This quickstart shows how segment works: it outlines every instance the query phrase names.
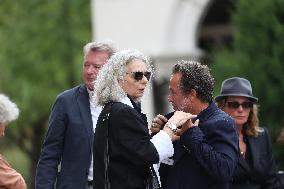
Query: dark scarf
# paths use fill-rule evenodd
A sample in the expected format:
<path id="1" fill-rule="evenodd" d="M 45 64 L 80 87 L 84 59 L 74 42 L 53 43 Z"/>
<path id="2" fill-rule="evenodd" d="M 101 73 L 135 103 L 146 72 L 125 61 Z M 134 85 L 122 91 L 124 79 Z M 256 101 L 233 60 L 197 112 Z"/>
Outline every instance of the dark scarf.
<path id="1" fill-rule="evenodd" d="M 141 102 L 137 102 L 137 103 L 133 101 L 133 99 L 129 96 L 127 96 L 130 100 L 132 104 L 132 105 L 136 111 L 140 114 L 146 125 L 148 125 L 147 118 L 146 114 L 143 114 L 141 111 Z"/>

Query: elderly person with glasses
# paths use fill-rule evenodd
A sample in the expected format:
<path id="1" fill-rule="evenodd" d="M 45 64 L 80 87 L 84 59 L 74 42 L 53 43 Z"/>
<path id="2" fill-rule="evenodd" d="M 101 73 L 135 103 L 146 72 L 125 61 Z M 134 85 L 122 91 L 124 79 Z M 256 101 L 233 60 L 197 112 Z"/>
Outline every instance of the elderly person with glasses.
<path id="1" fill-rule="evenodd" d="M 258 110 L 257 104 L 258 98 L 253 97 L 251 83 L 246 79 L 237 77 L 225 79 L 222 83 L 221 90 L 221 94 L 215 97 L 215 100 L 220 108 L 232 117 L 235 121 L 235 122 L 239 137 L 239 159 L 231 184 L 231 189 L 266 189 L 279 188 L 276 177 L 276 171 L 275 162 L 272 153 L 272 147 L 270 137 L 266 128 L 259 127 Z"/>
<path id="2" fill-rule="evenodd" d="M 151 67 L 148 58 L 140 52 L 136 50 L 123 50 L 113 55 L 99 73 L 95 85 L 95 89 L 96 95 L 95 99 L 96 103 L 104 107 L 98 119 L 94 140 L 94 188 L 131 189 L 144 189 L 150 187 L 149 179 L 152 171 L 153 174 L 153 165 L 173 155 L 173 148 L 172 141 L 178 139 L 177 132 L 179 126 L 186 125 L 184 123 L 194 117 L 193 115 L 179 111 L 174 114 L 172 118 L 168 120 L 167 126 L 152 138 L 150 137 L 146 116 L 141 111 L 139 104 L 149 82 L 152 74 Z"/>
<path id="3" fill-rule="evenodd" d="M 17 171 L 12 168 L 2 155 L 0 155 L 0 188 L 3 189 L 26 189 L 26 185 L 24 180 L 22 176 Z M 2 94 L 0 94 L 0 138 L 4 137 L 6 128 L 10 122 L 17 119 L 19 114 L 19 110 L 16 104 L 11 101 L 10 100 L 6 95 Z"/>

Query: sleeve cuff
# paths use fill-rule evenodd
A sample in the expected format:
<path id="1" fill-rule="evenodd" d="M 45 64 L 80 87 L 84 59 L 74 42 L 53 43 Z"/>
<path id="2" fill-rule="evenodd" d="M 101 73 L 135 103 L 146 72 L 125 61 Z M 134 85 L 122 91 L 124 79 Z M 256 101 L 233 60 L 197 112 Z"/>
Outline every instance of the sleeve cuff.
<path id="1" fill-rule="evenodd" d="M 159 162 L 163 161 L 163 160 L 172 156 L 173 156 L 174 152 L 173 144 L 172 143 L 171 139 L 167 133 L 165 131 L 161 130 L 160 132 L 153 136 L 153 139 L 152 137 L 151 141 L 154 145 L 159 155 Z"/>

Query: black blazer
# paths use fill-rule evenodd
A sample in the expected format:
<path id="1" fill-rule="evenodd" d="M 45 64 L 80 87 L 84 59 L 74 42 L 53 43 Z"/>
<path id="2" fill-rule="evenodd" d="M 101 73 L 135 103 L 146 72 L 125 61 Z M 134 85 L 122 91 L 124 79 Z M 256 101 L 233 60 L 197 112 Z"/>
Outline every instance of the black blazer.
<path id="1" fill-rule="evenodd" d="M 271 189 L 279 187 L 276 178 L 276 171 L 275 162 L 272 153 L 272 147 L 270 139 L 268 132 L 266 128 L 262 128 L 262 132 L 256 137 L 246 136 L 245 141 L 247 145 L 246 160 L 240 155 L 236 170 L 234 174 L 233 180 L 231 184 L 231 189 Z"/>
<path id="2" fill-rule="evenodd" d="M 136 109 L 119 102 L 113 104 L 110 112 L 108 128 L 103 124 L 104 118 L 102 115 L 104 115 L 105 107 L 99 116 L 96 128 L 94 140 L 94 171 L 95 189 L 104 189 L 105 183 L 105 170 L 104 152 L 106 144 L 106 129 L 109 129 L 108 135 L 109 141 L 109 183 L 111 189 L 145 189 L 144 179 L 149 175 L 149 167 L 153 164 L 159 162 L 159 156 L 153 143 L 150 141 L 151 137 L 149 134 L 146 118 L 146 116 L 140 113 L 135 104 L 133 104 Z"/>

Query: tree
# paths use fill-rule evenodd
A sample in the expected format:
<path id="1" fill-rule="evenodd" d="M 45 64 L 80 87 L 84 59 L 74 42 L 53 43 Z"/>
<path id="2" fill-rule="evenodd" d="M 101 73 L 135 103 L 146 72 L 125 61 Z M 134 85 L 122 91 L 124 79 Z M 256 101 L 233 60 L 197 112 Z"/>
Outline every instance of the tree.
<path id="1" fill-rule="evenodd" d="M 10 96 L 18 105 L 21 111 L 20 116 L 15 126 L 9 129 L 10 137 L 27 154 L 31 161 L 31 166 L 30 170 L 31 174 L 29 184 L 32 185 L 42 142 L 46 130 L 49 113 L 56 96 L 60 92 L 81 82 L 82 57 L 82 48 L 85 43 L 90 40 L 91 32 L 90 9 L 90 1 L 64 0 L 43 1 L 31 0 L 27 1 L 15 0 L 0 0 L 0 14 L 0 91 Z"/>
<path id="2" fill-rule="evenodd" d="M 232 49 L 225 49 L 217 51 L 212 68 L 216 79 L 219 83 L 215 88 L 220 89 L 220 82 L 227 77 L 236 76 L 244 77 L 252 82 L 254 95 L 259 98 L 260 106 L 260 120 L 263 125 L 269 128 L 271 136 L 276 137 L 276 135 L 284 125 L 284 118 L 282 115 L 284 111 L 284 104 L 282 101 L 282 96 L 284 93 L 284 38 L 284 0 L 261 0 L 257 1 L 251 0 L 240 0 L 236 2 L 235 10 L 233 13 L 233 19 L 232 23 L 234 28 L 234 40 Z M 283 150 L 281 154 L 274 144 L 276 157 L 279 165 L 284 166 L 283 158 Z"/>

